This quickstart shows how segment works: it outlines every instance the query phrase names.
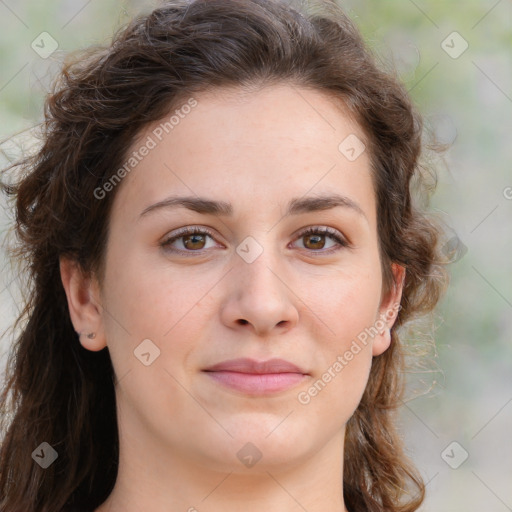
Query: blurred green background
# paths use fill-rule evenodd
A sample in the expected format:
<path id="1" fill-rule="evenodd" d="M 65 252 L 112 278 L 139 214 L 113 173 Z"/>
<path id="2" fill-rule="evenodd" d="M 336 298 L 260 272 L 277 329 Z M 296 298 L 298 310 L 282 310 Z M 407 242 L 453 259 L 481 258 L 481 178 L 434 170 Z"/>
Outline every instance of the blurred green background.
<path id="1" fill-rule="evenodd" d="M 443 158 L 434 157 L 439 182 L 430 206 L 454 231 L 450 248 L 456 247 L 455 261 L 450 265 L 451 284 L 433 319 L 436 347 L 423 373 L 410 373 L 411 385 L 400 415 L 401 430 L 409 452 L 428 484 L 424 511 L 512 511 L 512 238 L 512 1 L 468 1 L 356 0 L 340 2 L 385 66 L 394 65 L 423 115 L 426 127 L 450 147 Z M 0 139 L 25 130 L 41 120 L 44 95 L 64 53 L 87 45 L 108 43 L 114 31 L 136 13 L 148 11 L 159 2 L 124 2 L 112 0 L 21 2 L 0 0 Z M 2 276 L 0 284 L 0 327 L 2 331 L 13 322 L 17 296 L 2 253 Z M 15 154 L 20 143 L 3 143 L 2 167 Z M 2 197 L 2 237 L 9 225 L 9 215 Z M 414 338 L 429 337 L 428 326 L 418 327 Z M 0 350 L 4 353 L 9 349 L 4 338 Z M 47 57 L 52 45 L 58 44 L 57 50 Z"/>

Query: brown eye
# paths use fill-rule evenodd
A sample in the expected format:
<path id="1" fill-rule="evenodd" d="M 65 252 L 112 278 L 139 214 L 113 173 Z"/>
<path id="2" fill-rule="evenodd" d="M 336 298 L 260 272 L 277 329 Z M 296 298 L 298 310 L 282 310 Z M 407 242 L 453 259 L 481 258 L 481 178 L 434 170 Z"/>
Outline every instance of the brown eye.
<path id="1" fill-rule="evenodd" d="M 203 249 L 206 243 L 205 236 L 198 234 L 191 234 L 193 235 L 188 235 L 181 237 L 184 241 L 183 244 L 187 249 Z"/>
<path id="2" fill-rule="evenodd" d="M 304 242 L 305 247 L 311 249 L 317 250 L 319 249 L 323 249 L 325 245 L 325 235 L 314 234 L 312 235 L 307 235 L 303 236 Z"/>
<path id="3" fill-rule="evenodd" d="M 310 250 L 307 252 L 318 252 L 321 254 L 326 254 L 334 252 L 338 250 L 342 247 L 348 247 L 349 243 L 345 239 L 337 230 L 327 227 L 311 227 L 299 234 L 298 240 L 303 240 L 303 248 Z M 334 243 L 326 248 L 326 240 L 329 239 L 334 242 Z"/>
<path id="4" fill-rule="evenodd" d="M 185 254 L 188 253 L 200 252 L 205 249 L 207 249 L 208 238 L 213 239 L 213 234 L 205 228 L 193 227 L 188 227 L 180 230 L 160 244 L 166 251 Z"/>

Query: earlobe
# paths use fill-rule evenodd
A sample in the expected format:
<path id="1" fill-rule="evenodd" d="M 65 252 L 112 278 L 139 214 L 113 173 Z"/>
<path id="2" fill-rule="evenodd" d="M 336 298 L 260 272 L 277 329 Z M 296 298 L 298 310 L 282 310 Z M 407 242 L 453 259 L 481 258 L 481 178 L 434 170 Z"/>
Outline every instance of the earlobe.
<path id="1" fill-rule="evenodd" d="M 376 356 L 381 354 L 388 349 L 391 343 L 391 330 L 396 320 L 399 311 L 405 277 L 405 268 L 398 264 L 394 263 L 391 265 L 394 278 L 394 284 L 388 293 L 379 310 L 379 320 L 376 321 L 376 327 L 378 328 L 379 334 L 375 337 L 372 348 L 372 355 Z"/>
<path id="2" fill-rule="evenodd" d="M 388 349 L 391 343 L 391 334 L 389 328 L 385 328 L 382 332 L 377 335 L 373 343 L 372 348 L 372 356 L 376 356 L 380 355 Z"/>
<path id="3" fill-rule="evenodd" d="M 91 277 L 85 276 L 82 270 L 76 262 L 64 257 L 60 258 L 60 271 L 62 283 L 66 294 L 70 318 L 79 337 L 80 342 L 84 348 L 93 351 L 97 351 L 103 349 L 106 345 L 105 337 L 103 333 L 103 325 L 101 311 L 101 306 L 96 298 L 97 288 L 94 281 Z"/>
<path id="4" fill-rule="evenodd" d="M 396 263 L 392 263 L 391 267 L 394 279 L 393 283 L 385 298 L 382 302 L 379 311 L 380 317 L 384 319 L 388 328 L 391 329 L 397 317 L 399 312 L 405 278 L 406 271 L 404 267 Z"/>

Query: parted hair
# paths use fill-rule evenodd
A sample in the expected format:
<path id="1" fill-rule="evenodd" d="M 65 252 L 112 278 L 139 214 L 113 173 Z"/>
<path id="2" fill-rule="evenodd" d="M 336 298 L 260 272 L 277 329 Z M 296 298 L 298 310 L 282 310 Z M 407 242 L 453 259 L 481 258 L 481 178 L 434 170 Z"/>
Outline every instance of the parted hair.
<path id="1" fill-rule="evenodd" d="M 311 2 L 268 0 L 174 0 L 138 16 L 117 31 L 109 45 L 91 47 L 67 55 L 44 103 L 44 120 L 39 126 L 40 147 L 3 170 L 18 170 L 16 180 L 2 182 L 3 191 L 13 203 L 15 244 L 10 255 L 20 263 L 27 277 L 24 302 L 16 322 L 0 403 L 3 436 L 0 452 L 0 512 L 53 512 L 95 509 L 109 496 L 116 480 L 119 456 L 114 372 L 108 350 L 92 352 L 82 347 L 72 325 L 58 263 L 61 256 L 72 258 L 84 272 L 103 278 L 110 212 L 117 188 L 99 200 L 94 191 L 109 181 L 125 160 L 128 149 L 146 124 L 163 118 L 193 95 L 215 88 L 238 87 L 250 90 L 272 84 L 289 84 L 324 92 L 350 112 L 367 137 L 377 208 L 379 245 L 385 294 L 393 285 L 392 262 L 405 266 L 406 274 L 398 317 L 392 328 L 390 349 L 373 358 L 370 376 L 360 404 L 346 426 L 343 479 L 344 500 L 349 512 L 414 512 L 424 500 L 425 486 L 419 473 L 407 456 L 393 418 L 404 393 L 405 346 L 401 325 L 433 311 L 447 283 L 441 252 L 442 228 L 433 215 L 415 203 L 412 187 L 422 179 L 423 122 L 397 75 L 383 69 L 354 24 L 337 4 L 329 0 Z M 45 470 L 35 463 L 30 454 L 45 440 L 59 453 L 55 462 Z"/>

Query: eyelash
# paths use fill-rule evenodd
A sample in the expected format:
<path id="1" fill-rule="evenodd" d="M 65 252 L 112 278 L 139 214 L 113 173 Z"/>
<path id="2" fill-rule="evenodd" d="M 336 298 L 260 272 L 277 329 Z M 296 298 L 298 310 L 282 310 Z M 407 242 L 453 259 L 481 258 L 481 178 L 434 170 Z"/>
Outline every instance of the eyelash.
<path id="1" fill-rule="evenodd" d="M 308 253 L 325 255 L 338 251 L 342 248 L 349 247 L 350 245 L 345 238 L 341 236 L 337 230 L 329 227 L 313 226 L 306 229 L 299 233 L 297 240 L 308 235 L 327 235 L 336 241 L 340 245 L 326 250 L 309 250 L 305 249 Z M 170 247 L 173 242 L 187 235 L 194 235 L 198 234 L 203 235 L 207 235 L 214 239 L 214 233 L 207 228 L 201 227 L 186 227 L 181 229 L 172 236 L 164 240 L 160 245 L 167 251 L 174 253 L 186 254 L 188 256 L 194 254 L 202 254 L 208 249 L 204 249 L 195 251 L 175 249 Z"/>

